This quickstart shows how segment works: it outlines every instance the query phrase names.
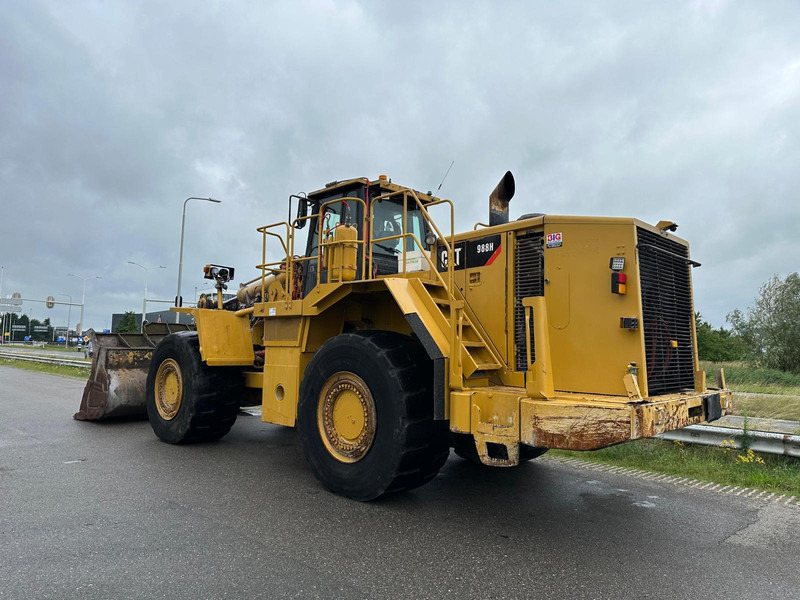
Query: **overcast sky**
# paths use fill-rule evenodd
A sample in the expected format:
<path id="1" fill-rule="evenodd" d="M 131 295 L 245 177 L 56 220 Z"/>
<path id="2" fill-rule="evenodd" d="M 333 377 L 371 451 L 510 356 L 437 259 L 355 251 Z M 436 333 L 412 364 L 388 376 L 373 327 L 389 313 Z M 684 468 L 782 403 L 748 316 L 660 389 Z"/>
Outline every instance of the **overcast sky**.
<path id="1" fill-rule="evenodd" d="M 518 180 L 511 217 L 527 212 L 632 216 L 654 223 L 663 218 L 676 221 L 702 267 L 694 271 L 696 308 L 717 326 L 731 309 L 748 307 L 764 279 L 800 269 L 800 14 L 796 1 L 594 2 L 156 2 L 6 2 L 0 11 L 0 262 L 4 267 L 3 296 L 15 291 L 33 299 L 65 293 L 80 301 L 82 282 L 67 273 L 103 277 L 87 282 L 86 326 L 108 328 L 111 313 L 140 309 L 145 272 L 126 261 L 168 268 L 149 272 L 149 297 L 175 296 L 182 200 L 188 196 L 214 196 L 223 204 L 189 203 L 182 292 L 188 300 L 203 283 L 201 268 L 207 262 L 230 264 L 249 277 L 260 258 L 260 237 L 255 227 L 286 218 L 288 193 L 316 190 L 330 180 L 387 173 L 395 182 L 425 190 L 435 189 L 451 161 L 456 162 L 441 192 L 456 201 L 458 230 L 487 217 L 487 194 L 508 168 Z M 66 324 L 67 309 L 25 304 L 37 318 Z"/>

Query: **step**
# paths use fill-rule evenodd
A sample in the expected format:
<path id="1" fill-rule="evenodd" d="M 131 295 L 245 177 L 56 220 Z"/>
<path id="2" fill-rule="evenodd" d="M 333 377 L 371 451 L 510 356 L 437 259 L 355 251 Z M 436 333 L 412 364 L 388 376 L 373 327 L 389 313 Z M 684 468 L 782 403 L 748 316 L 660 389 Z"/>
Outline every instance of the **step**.
<path id="1" fill-rule="evenodd" d="M 499 369 L 501 365 L 493 362 L 480 362 L 480 363 L 476 361 L 476 366 L 478 371 L 495 370 Z"/>
<path id="2" fill-rule="evenodd" d="M 462 339 L 462 343 L 465 347 L 472 348 L 470 347 L 481 348 L 486 348 L 486 344 L 484 342 L 477 340 L 468 340 Z"/>

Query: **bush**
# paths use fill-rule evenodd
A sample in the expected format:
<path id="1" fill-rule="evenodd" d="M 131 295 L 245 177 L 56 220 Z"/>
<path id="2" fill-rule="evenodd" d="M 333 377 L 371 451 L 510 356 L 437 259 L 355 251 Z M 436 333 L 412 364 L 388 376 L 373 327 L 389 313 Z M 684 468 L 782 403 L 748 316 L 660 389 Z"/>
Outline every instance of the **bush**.
<path id="1" fill-rule="evenodd" d="M 743 360 L 747 352 L 747 345 L 740 337 L 729 330 L 722 328 L 714 329 L 710 323 L 704 321 L 700 313 L 696 313 L 696 324 L 698 351 L 699 359 L 716 362 L 726 362 Z"/>

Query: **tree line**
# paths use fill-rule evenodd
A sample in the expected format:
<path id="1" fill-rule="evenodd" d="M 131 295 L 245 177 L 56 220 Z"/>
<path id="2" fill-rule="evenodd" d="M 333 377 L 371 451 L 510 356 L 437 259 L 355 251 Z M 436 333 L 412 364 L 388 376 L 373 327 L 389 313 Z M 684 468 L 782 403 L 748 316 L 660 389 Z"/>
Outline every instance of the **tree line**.
<path id="1" fill-rule="evenodd" d="M 53 338 L 54 328 L 51 324 L 50 319 L 46 318 L 42 321 L 35 319 L 30 319 L 28 315 L 23 314 L 9 313 L 8 316 L 4 315 L 6 330 L 9 334 L 6 338 L 7 341 L 21 341 L 26 336 L 30 335 L 32 340 L 37 341 L 51 341 Z M 24 331 L 13 331 L 13 325 L 26 327 Z M 34 328 L 42 326 L 47 327 L 47 331 L 36 332 Z M 61 330 L 59 334 L 64 335 L 66 330 Z"/>
<path id="2" fill-rule="evenodd" d="M 753 305 L 743 312 L 737 309 L 728 314 L 726 320 L 730 327 L 714 328 L 697 313 L 696 320 L 699 359 L 718 362 L 725 361 L 746 361 L 755 365 L 789 372 L 800 373 L 800 275 L 796 272 L 782 278 L 776 274 L 762 285 Z"/>

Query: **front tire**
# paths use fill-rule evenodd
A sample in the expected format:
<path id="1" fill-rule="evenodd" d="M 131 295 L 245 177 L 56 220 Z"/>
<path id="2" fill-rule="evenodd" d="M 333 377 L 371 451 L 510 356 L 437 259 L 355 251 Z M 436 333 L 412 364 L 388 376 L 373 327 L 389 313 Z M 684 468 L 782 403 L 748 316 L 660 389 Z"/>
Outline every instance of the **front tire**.
<path id="1" fill-rule="evenodd" d="M 392 332 L 372 332 L 345 333 L 329 340 L 319 349 L 307 367 L 301 386 L 297 425 L 305 457 L 316 477 L 331 491 L 357 500 L 368 501 L 388 493 L 415 488 L 433 479 L 450 454 L 446 422 L 433 420 L 432 363 L 420 345 L 409 337 Z"/>
<path id="2" fill-rule="evenodd" d="M 149 368 L 146 386 L 146 400 L 148 417 L 154 432 L 161 441 L 174 444 L 214 441 L 228 433 L 236 419 L 242 392 L 242 376 L 238 370 L 224 367 L 209 367 L 202 362 L 196 331 L 181 331 L 164 338 L 155 349 Z"/>

